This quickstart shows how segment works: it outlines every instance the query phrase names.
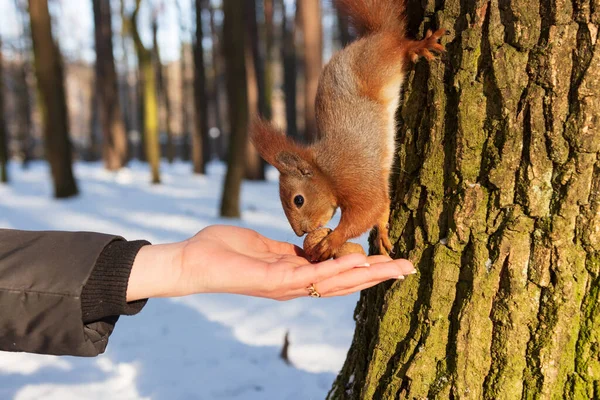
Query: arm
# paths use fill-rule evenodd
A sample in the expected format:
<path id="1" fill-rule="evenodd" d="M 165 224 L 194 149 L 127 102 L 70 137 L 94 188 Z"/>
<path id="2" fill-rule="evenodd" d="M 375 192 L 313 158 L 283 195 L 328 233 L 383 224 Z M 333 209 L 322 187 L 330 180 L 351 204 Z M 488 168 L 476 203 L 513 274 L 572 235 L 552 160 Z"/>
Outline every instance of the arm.
<path id="1" fill-rule="evenodd" d="M 126 289 L 129 269 L 140 246 L 149 242 L 125 242 L 117 236 L 86 232 L 58 232 L 54 231 L 38 232 L 0 229 L 0 307 L 2 311 L 0 318 L 0 350 L 63 355 L 94 356 L 103 352 L 120 313 L 102 313 L 95 305 L 98 292 L 110 303 L 111 294 L 120 292 L 118 286 L 124 284 Z M 111 254 L 103 251 L 113 248 L 118 243 L 129 243 L 121 256 L 121 268 L 107 267 L 112 262 Z M 122 274 L 121 279 L 113 279 L 109 287 L 98 290 L 103 266 L 110 269 L 113 274 Z M 122 313 L 133 313 L 144 304 L 138 303 Z M 131 258 L 131 264 L 126 265 L 126 258 Z"/>

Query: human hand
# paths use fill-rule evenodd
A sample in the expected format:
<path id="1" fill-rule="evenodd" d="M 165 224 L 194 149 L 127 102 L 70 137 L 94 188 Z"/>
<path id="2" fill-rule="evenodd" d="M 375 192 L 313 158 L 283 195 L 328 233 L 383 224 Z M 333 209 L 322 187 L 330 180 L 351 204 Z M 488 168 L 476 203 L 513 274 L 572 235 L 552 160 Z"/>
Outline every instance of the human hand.
<path id="1" fill-rule="evenodd" d="M 303 250 L 289 243 L 269 239 L 252 230 L 231 226 L 214 225 L 206 228 L 188 240 L 178 243 L 143 247 L 136 258 L 132 271 L 127 297 L 128 301 L 150 297 L 172 297 L 200 293 L 230 293 L 281 300 L 286 300 L 309 295 L 307 288 L 312 284 L 323 297 L 346 295 L 375 285 L 389 279 L 398 279 L 414 272 L 412 264 L 406 260 L 392 260 L 386 256 L 366 256 L 359 254 L 353 254 L 336 259 L 313 264 L 306 259 Z M 154 283 L 150 277 L 160 265 L 163 272 L 155 274 L 158 278 Z M 368 263 L 369 267 L 356 267 Z M 143 290 L 135 289 L 146 286 Z"/>

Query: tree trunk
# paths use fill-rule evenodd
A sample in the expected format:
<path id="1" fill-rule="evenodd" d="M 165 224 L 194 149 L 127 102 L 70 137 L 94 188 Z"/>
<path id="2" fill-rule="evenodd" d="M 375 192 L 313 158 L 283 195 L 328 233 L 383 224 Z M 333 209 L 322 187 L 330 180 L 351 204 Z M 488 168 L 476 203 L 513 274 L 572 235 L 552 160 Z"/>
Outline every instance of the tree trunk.
<path id="1" fill-rule="evenodd" d="M 173 134 L 171 122 L 171 106 L 168 87 L 168 77 L 165 77 L 164 67 L 161 60 L 161 55 L 158 40 L 158 9 L 153 11 L 152 25 L 152 30 L 153 46 L 152 50 L 154 63 L 156 72 L 157 85 L 158 101 L 160 110 L 159 115 L 164 116 L 163 123 L 162 125 L 166 132 L 166 144 L 165 153 L 167 160 L 170 164 L 173 163 L 175 156 Z M 160 123 L 159 123 L 159 132 L 161 132 Z M 159 121 L 162 119 L 159 116 Z"/>
<path id="2" fill-rule="evenodd" d="M 181 70 L 180 74 L 181 78 L 181 114 L 182 112 L 180 139 L 181 141 L 181 159 L 184 161 L 191 161 L 191 152 L 189 142 L 191 138 L 190 131 L 190 116 L 189 107 L 190 99 L 188 73 L 188 47 L 185 39 L 187 31 L 185 27 L 185 15 L 180 0 L 177 0 L 176 5 L 178 10 L 178 14 L 180 27 L 181 59 L 180 66 Z"/>
<path id="3" fill-rule="evenodd" d="M 68 118 L 64 80 L 64 73 L 62 61 L 58 46 L 53 40 L 47 0 L 29 0 L 29 8 L 36 74 L 42 110 L 43 129 L 44 133 L 46 158 L 50 164 L 54 187 L 54 196 L 59 199 L 77 195 L 78 191 L 72 169 L 72 151 L 69 136 Z"/>
<path id="4" fill-rule="evenodd" d="M 206 170 L 206 164 L 210 159 L 210 154 L 208 114 L 208 106 L 206 86 L 206 77 L 204 56 L 204 52 L 202 42 L 204 37 L 203 32 L 202 9 L 206 7 L 205 0 L 195 0 L 196 13 L 196 30 L 194 44 L 194 83 L 195 125 L 195 133 L 192 140 L 192 152 L 194 168 L 194 172 L 200 174 L 204 174 Z"/>
<path id="5" fill-rule="evenodd" d="M 283 44 L 281 48 L 281 57 L 283 61 L 284 77 L 285 112 L 286 114 L 286 127 L 287 135 L 297 140 L 300 140 L 297 125 L 297 109 L 296 105 L 297 93 L 297 63 L 295 37 L 295 24 L 291 22 L 287 15 L 287 8 L 284 0 L 279 0 L 282 13 L 283 11 L 281 28 L 282 32 L 282 40 Z"/>
<path id="6" fill-rule="evenodd" d="M 304 110 L 305 118 L 305 134 L 307 141 L 311 142 L 316 139 L 317 129 L 315 115 L 315 102 L 319 78 L 322 66 L 322 25 L 320 4 L 320 0 L 303 0 L 296 3 L 299 8 L 301 29 L 303 35 L 305 86 L 305 94 L 304 98 L 305 102 Z"/>
<path id="7" fill-rule="evenodd" d="M 214 20 L 214 16 L 215 12 L 214 7 L 210 6 L 210 18 L 212 45 L 212 57 L 213 79 L 212 96 L 213 94 L 214 111 L 215 125 L 219 130 L 219 135 L 216 141 L 217 152 L 221 160 L 226 159 L 226 134 L 225 125 L 223 119 L 222 103 L 221 99 L 222 55 L 218 30 Z"/>
<path id="8" fill-rule="evenodd" d="M 31 36 L 30 26 L 28 14 L 28 4 L 25 2 L 16 2 L 15 6 L 22 29 L 19 42 L 20 42 L 19 49 L 21 63 L 18 77 L 15 82 L 15 94 L 17 106 L 17 131 L 15 135 L 18 145 L 19 151 L 19 155 L 22 161 L 22 168 L 26 169 L 32 157 L 32 142 L 33 130 L 32 113 L 30 87 L 32 67 L 30 58 L 31 52 L 31 46 L 29 43 Z"/>
<path id="9" fill-rule="evenodd" d="M 136 0 L 136 6 L 130 20 L 134 42 L 136 49 L 141 77 L 143 81 L 143 138 L 146 152 L 146 156 L 151 167 L 151 181 L 154 185 L 160 183 L 160 154 L 158 105 L 156 75 L 154 70 L 151 51 L 145 48 L 139 34 L 137 23 L 137 17 L 141 0 Z"/>
<path id="10" fill-rule="evenodd" d="M 103 135 L 103 156 L 106 169 L 113 171 L 122 168 L 127 163 L 128 146 L 126 130 L 120 106 L 117 77 L 113 53 L 112 24 L 112 15 L 109 1 L 101 0 L 93 0 L 94 24 L 95 30 L 96 66 L 96 98 L 98 114 Z"/>
<path id="11" fill-rule="evenodd" d="M 240 217 L 240 192 L 244 171 L 247 140 L 248 108 L 245 59 L 245 40 L 246 32 L 244 17 L 244 8 L 239 6 L 238 0 L 223 0 L 223 6 L 224 14 L 223 43 L 226 72 L 226 79 L 231 135 L 229 142 L 228 163 L 221 204 L 221 217 Z"/>
<path id="12" fill-rule="evenodd" d="M 2 42 L 0 37 L 0 183 L 8 183 L 8 173 L 7 169 L 8 165 L 8 134 L 6 125 L 4 99 L 4 90 L 3 59 Z"/>
<path id="13" fill-rule="evenodd" d="M 264 25 L 265 60 L 264 85 L 264 109 L 262 113 L 265 119 L 270 120 L 272 119 L 272 99 L 274 80 L 274 71 L 277 66 L 273 56 L 274 40 L 274 24 L 273 20 L 274 16 L 274 0 L 264 0 L 264 16 L 265 20 Z"/>
<path id="14" fill-rule="evenodd" d="M 248 38 L 245 42 L 245 60 L 248 91 L 248 112 L 254 116 L 259 115 L 264 117 L 265 108 L 264 89 L 264 68 L 259 47 L 258 28 L 256 18 L 256 0 L 244 0 L 245 9 L 246 25 Z M 248 140 L 246 144 L 246 159 L 245 178 L 251 180 L 265 180 L 265 163 L 252 143 Z"/>
<path id="15" fill-rule="evenodd" d="M 600 234 L 600 118 L 600 43 L 597 39 L 600 10 L 580 1 L 551 4 L 545 1 L 513 2 L 499 8 L 498 2 L 449 0 L 427 5 L 428 19 L 452 30 L 452 36 L 443 40 L 448 50 L 445 61 L 419 62 L 410 77 L 400 112 L 398 173 L 394 177 L 390 233 L 398 256 L 409 258 L 420 272 L 402 281 L 384 284 L 362 293 L 355 312 L 357 324 L 354 339 L 345 364 L 330 393 L 329 399 L 397 398 L 534 399 L 588 399 L 600 397 Z M 415 6 L 409 19 L 419 21 L 425 11 Z M 434 25 L 421 24 L 420 34 Z"/>

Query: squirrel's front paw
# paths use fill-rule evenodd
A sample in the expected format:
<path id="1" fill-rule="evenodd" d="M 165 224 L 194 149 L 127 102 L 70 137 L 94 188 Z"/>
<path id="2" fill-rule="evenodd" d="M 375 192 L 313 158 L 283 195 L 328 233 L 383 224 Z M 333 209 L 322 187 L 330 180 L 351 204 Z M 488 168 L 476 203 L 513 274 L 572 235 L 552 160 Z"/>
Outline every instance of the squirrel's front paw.
<path id="1" fill-rule="evenodd" d="M 339 249 L 344 242 L 342 239 L 341 243 L 338 239 L 337 241 L 337 237 L 333 232 L 323 239 L 315 246 L 311 250 L 308 255 L 312 261 L 318 262 L 327 260 L 333 257 L 338 249 Z"/>
<path id="2" fill-rule="evenodd" d="M 430 61 L 434 59 L 434 55 L 430 52 L 442 53 L 445 49 L 443 45 L 439 43 L 439 39 L 447 33 L 447 29 L 439 29 L 434 32 L 428 30 L 424 39 L 417 41 L 413 42 L 411 46 L 409 46 L 408 53 L 410 59 L 415 63 L 420 57 L 424 57 Z"/>

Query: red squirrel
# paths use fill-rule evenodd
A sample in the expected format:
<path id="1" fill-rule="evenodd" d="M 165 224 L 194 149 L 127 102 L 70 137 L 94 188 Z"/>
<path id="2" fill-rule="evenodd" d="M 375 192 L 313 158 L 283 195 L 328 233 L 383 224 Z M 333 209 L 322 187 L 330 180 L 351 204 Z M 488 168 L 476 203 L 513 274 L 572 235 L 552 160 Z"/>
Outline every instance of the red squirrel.
<path id="1" fill-rule="evenodd" d="M 334 230 L 313 248 L 308 256 L 314 261 L 329 259 L 347 240 L 357 237 L 376 226 L 377 230 L 376 243 L 381 254 L 387 254 L 393 249 L 387 233 L 390 208 L 389 179 L 396 147 L 396 129 L 395 114 L 398 107 L 401 86 L 410 66 L 422 56 L 431 61 L 434 57 L 430 51 L 441 53 L 445 49 L 438 41 L 447 30 L 428 31 L 423 40 L 413 40 L 406 37 L 405 0 L 337 0 L 338 5 L 347 15 L 359 38 L 336 53 L 321 72 L 316 99 L 317 140 L 307 145 L 295 142 L 274 126 L 261 120 L 256 120 L 250 130 L 251 140 L 262 157 L 280 171 L 280 196 L 285 214 L 296 234 L 300 236 L 318 229 L 330 221 L 338 207 L 342 210 L 340 222 Z"/>

